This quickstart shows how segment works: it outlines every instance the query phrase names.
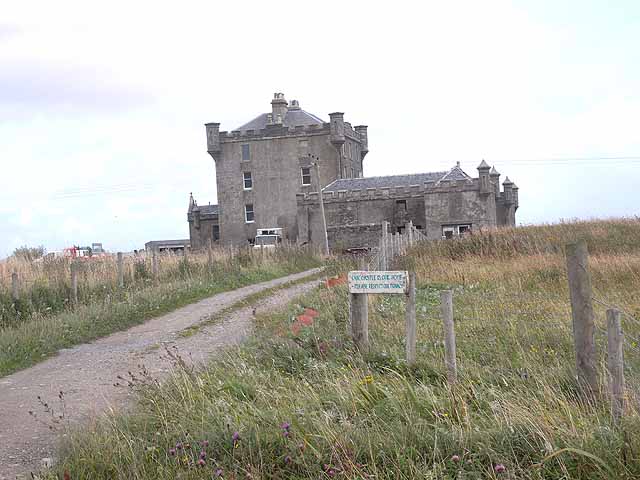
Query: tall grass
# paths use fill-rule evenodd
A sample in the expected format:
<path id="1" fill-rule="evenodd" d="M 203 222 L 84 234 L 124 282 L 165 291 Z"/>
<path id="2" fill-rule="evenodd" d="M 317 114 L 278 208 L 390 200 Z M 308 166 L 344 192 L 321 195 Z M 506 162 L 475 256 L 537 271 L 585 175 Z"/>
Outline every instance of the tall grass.
<path id="1" fill-rule="evenodd" d="M 149 318 L 217 293 L 311 268 L 320 264 L 321 260 L 310 250 L 283 247 L 273 252 L 263 252 L 248 250 L 217 252 L 210 263 L 207 253 L 187 256 L 163 255 L 159 260 L 159 274 L 157 279 L 152 278 L 149 258 L 130 258 L 125 264 L 125 288 L 117 287 L 117 271 L 114 258 L 85 264 L 79 279 L 79 303 L 73 306 L 69 300 L 69 262 L 64 260 L 40 264 L 13 263 L 8 266 L 16 269 L 25 282 L 19 302 L 14 302 L 7 287 L 0 288 L 0 377 L 41 360 L 61 349 L 97 338 L 139 323 Z"/>
<path id="2" fill-rule="evenodd" d="M 634 221 L 606 221 L 507 230 L 450 242 L 418 245 L 402 262 L 417 271 L 418 365 L 409 368 L 404 361 L 404 299 L 399 296 L 371 296 L 369 305 L 372 353 L 364 358 L 355 350 L 347 333 L 348 313 L 346 287 L 322 288 L 291 305 L 287 311 L 259 317 L 256 338 L 199 371 L 181 368 L 161 387 L 148 377 L 135 385 L 140 403 L 128 415 L 108 417 L 88 431 L 71 434 L 62 452 L 56 473 L 69 472 L 73 478 L 222 478 L 469 479 L 631 479 L 640 477 L 640 422 L 637 393 L 640 388 L 640 353 L 633 337 L 640 337 L 640 301 L 634 293 L 640 289 L 640 246 Z M 627 413 L 619 426 L 613 424 L 606 398 L 606 376 L 601 376 L 603 396 L 595 404 L 584 400 L 576 384 L 563 244 L 579 237 L 587 237 L 592 253 L 590 266 L 598 298 L 625 308 L 625 348 L 628 391 Z M 450 388 L 446 382 L 438 295 L 441 288 L 453 288 L 460 383 Z M 313 324 L 295 336 L 291 328 L 295 317 L 309 306 L 321 312 Z M 603 332 L 604 307 L 597 306 L 600 371 L 604 372 L 606 338 Z"/>

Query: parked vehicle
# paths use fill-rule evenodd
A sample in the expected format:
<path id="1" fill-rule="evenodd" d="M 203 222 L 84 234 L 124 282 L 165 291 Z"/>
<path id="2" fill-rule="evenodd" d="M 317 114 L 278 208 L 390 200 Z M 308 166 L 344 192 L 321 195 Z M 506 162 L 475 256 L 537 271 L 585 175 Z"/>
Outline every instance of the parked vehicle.
<path id="1" fill-rule="evenodd" d="M 254 248 L 260 249 L 261 248 L 274 248 L 282 243 L 282 228 L 270 228 L 266 229 L 258 229 L 257 232 L 254 243 Z"/>

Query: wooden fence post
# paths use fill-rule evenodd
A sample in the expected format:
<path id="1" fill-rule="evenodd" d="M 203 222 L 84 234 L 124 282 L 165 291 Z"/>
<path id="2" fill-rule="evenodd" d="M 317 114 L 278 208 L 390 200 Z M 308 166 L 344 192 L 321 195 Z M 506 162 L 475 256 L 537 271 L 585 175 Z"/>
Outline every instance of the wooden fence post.
<path id="1" fill-rule="evenodd" d="M 624 407 L 624 391 L 625 387 L 624 374 L 624 365 L 623 346 L 624 340 L 620 318 L 620 311 L 613 309 L 608 309 L 606 313 L 607 317 L 607 327 L 608 349 L 607 367 L 609 375 L 609 380 L 611 400 L 611 409 L 614 422 L 618 422 L 623 415 Z"/>
<path id="2" fill-rule="evenodd" d="M 407 300 L 405 320 L 406 320 L 406 358 L 408 366 L 416 363 L 416 276 L 415 272 L 409 272 Z"/>
<path id="3" fill-rule="evenodd" d="M 12 298 L 14 302 L 19 300 L 20 295 L 19 290 L 19 280 L 18 273 L 14 271 L 11 275 L 12 294 Z"/>
<path id="4" fill-rule="evenodd" d="M 453 292 L 450 290 L 441 291 L 441 314 L 444 327 L 445 345 L 445 362 L 446 366 L 448 383 L 451 385 L 457 382 L 456 342 L 455 339 L 455 333 L 453 317 Z"/>
<path id="5" fill-rule="evenodd" d="M 413 225 L 412 221 L 408 221 L 410 222 L 407 222 L 405 227 L 405 231 L 407 235 L 407 243 L 409 247 L 411 247 L 413 243 Z"/>
<path id="6" fill-rule="evenodd" d="M 361 353 L 367 353 L 369 349 L 368 326 L 368 294 L 364 294 L 360 293 L 356 294 L 350 293 L 349 298 L 351 331 L 354 342 Z M 361 258 L 359 262 L 359 266 L 361 270 L 366 270 L 365 259 Z"/>
<path id="7" fill-rule="evenodd" d="M 566 246 L 568 279 L 572 311 L 574 342 L 576 353 L 576 364 L 578 379 L 588 391 L 586 393 L 591 396 L 595 395 L 599 388 L 598 373 L 596 367 L 596 348 L 594 339 L 595 331 L 591 280 L 588 268 L 588 254 L 585 240 Z"/>
<path id="8" fill-rule="evenodd" d="M 123 257 L 123 253 L 121 252 L 117 252 L 117 282 L 119 287 L 122 288 L 124 287 L 124 272 Z"/>
<path id="9" fill-rule="evenodd" d="M 156 280 L 158 279 L 159 270 L 158 259 L 157 253 L 155 247 L 152 252 L 152 275 L 155 281 Z"/>
<path id="10" fill-rule="evenodd" d="M 383 220 L 382 225 L 381 251 L 381 267 L 380 265 L 381 270 L 386 270 L 388 263 L 388 240 L 387 242 L 388 235 L 388 222 Z"/>
<path id="11" fill-rule="evenodd" d="M 208 244 L 208 256 L 207 260 L 208 270 L 210 274 L 213 272 L 213 255 L 212 244 L 212 240 L 210 237 Z"/>
<path id="12" fill-rule="evenodd" d="M 78 264 L 73 260 L 70 265 L 71 277 L 72 303 L 77 304 L 78 302 Z"/>

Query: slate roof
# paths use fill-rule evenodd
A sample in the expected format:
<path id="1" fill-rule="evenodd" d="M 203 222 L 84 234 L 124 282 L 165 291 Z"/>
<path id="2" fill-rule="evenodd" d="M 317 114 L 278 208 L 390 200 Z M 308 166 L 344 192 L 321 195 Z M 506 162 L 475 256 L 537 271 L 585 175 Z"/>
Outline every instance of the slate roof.
<path id="1" fill-rule="evenodd" d="M 298 108 L 290 108 L 287 112 L 283 120 L 283 124 L 285 127 L 306 126 L 306 125 L 323 124 L 323 120 L 315 115 Z M 249 122 L 235 129 L 241 131 L 252 130 L 260 130 L 266 128 L 267 124 L 267 113 L 263 113 Z"/>
<path id="2" fill-rule="evenodd" d="M 199 211 L 200 209 L 201 214 L 218 214 L 219 212 L 218 206 L 217 204 L 215 205 L 199 205 L 196 207 Z"/>
<path id="3" fill-rule="evenodd" d="M 368 188 L 390 188 L 398 186 L 424 185 L 425 182 L 438 182 L 444 180 L 465 180 L 471 178 L 459 167 L 457 166 L 448 171 L 401 175 L 370 177 L 361 178 L 339 179 L 326 186 L 322 192 L 336 192 L 340 190 L 364 190 Z"/>
<path id="4" fill-rule="evenodd" d="M 363 190 L 369 188 L 389 188 L 399 186 L 422 185 L 426 182 L 431 181 L 436 182 L 449 172 L 432 172 L 430 173 L 386 176 L 358 178 L 342 179 L 336 180 L 324 188 L 323 191 L 331 191 L 336 192 L 340 190 L 350 190 L 359 189 Z"/>
<path id="5" fill-rule="evenodd" d="M 200 218 L 202 219 L 214 217 L 219 214 L 219 209 L 218 205 L 212 205 L 195 205 L 188 211 L 187 216 L 188 221 L 193 221 L 193 211 L 200 211 Z"/>

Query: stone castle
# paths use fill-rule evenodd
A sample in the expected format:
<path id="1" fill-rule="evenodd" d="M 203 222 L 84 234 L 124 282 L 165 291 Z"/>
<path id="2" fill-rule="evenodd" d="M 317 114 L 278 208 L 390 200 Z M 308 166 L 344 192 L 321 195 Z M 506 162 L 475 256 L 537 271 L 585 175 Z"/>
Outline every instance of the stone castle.
<path id="1" fill-rule="evenodd" d="M 515 213 L 518 207 L 518 187 L 506 177 L 500 189 L 500 174 L 484 161 L 477 167 L 478 177 L 471 177 L 457 165 L 448 171 L 378 177 L 364 177 L 363 161 L 368 151 L 367 125 L 352 126 L 340 112 L 329 114 L 329 122 L 301 109 L 298 100 L 288 102 L 282 93 L 276 93 L 271 103 L 271 112 L 262 114 L 232 132 L 220 131 L 220 123 L 206 123 L 207 151 L 215 161 L 218 205 L 199 206 L 192 196 L 189 201 L 188 218 L 192 250 L 204 247 L 210 242 L 219 242 L 225 245 L 246 245 L 252 242 L 258 228 L 281 227 L 287 241 L 300 244 L 308 243 L 320 245 L 324 237 L 318 190 L 322 189 L 324 210 L 330 247 L 335 250 L 353 247 L 372 247 L 378 243 L 384 221 L 389 222 L 391 231 L 401 232 L 409 220 L 430 239 L 448 238 L 486 228 L 515 224 Z"/>

